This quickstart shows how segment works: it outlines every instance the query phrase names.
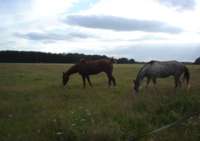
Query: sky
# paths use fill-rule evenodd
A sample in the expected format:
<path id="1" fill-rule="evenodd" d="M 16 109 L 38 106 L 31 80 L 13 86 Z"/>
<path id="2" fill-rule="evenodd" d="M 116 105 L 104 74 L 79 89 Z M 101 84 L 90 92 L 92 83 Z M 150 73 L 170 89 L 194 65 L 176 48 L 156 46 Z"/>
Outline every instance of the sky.
<path id="1" fill-rule="evenodd" d="M 36 51 L 58 53 L 73 53 L 96 54 L 105 55 L 118 58 L 122 57 L 133 58 L 138 61 L 163 60 L 193 61 L 200 56 L 200 0 L 0 0 L 0 50 Z"/>

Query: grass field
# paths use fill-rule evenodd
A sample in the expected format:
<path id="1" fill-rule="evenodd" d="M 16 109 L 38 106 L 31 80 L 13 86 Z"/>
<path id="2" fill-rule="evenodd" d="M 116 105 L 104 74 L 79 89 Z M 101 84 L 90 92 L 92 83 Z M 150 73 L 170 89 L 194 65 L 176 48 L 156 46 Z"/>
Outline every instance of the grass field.
<path id="1" fill-rule="evenodd" d="M 191 89 L 188 91 L 184 88 L 179 89 L 174 95 L 174 84 L 172 78 L 163 79 L 157 80 L 160 82 L 157 86 L 157 91 L 151 86 L 147 89 L 142 89 L 140 95 L 132 96 L 132 82 L 141 65 L 114 65 L 114 73 L 117 83 L 117 87 L 113 88 L 108 88 L 107 83 L 107 79 L 105 75 L 101 74 L 91 77 L 94 87 L 90 88 L 88 84 L 86 89 L 82 89 L 82 79 L 78 74 L 72 76 L 67 87 L 63 87 L 61 83 L 62 73 L 70 66 L 65 64 L 0 64 L 0 141 L 125 141 L 134 136 L 140 136 L 147 132 L 180 119 L 186 114 L 200 111 L 200 66 L 188 66 L 191 72 Z M 194 117 L 175 127 L 164 130 L 156 134 L 146 137 L 140 140 L 151 141 L 200 141 L 200 117 Z"/>

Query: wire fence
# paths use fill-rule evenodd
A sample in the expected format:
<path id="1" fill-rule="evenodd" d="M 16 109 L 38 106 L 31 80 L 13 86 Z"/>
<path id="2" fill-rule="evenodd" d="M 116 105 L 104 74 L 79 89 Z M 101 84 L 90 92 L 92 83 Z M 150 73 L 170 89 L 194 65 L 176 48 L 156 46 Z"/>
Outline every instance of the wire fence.
<path id="1" fill-rule="evenodd" d="M 185 115 L 184 117 L 176 121 L 169 124 L 163 126 L 157 129 L 155 129 L 151 131 L 145 133 L 139 136 L 134 137 L 134 136 L 129 137 L 128 141 L 138 141 L 144 138 L 145 137 L 155 134 L 159 134 L 158 133 L 169 128 L 176 127 L 192 118 L 198 118 L 200 115 L 200 111 L 198 112 L 196 112 Z"/>

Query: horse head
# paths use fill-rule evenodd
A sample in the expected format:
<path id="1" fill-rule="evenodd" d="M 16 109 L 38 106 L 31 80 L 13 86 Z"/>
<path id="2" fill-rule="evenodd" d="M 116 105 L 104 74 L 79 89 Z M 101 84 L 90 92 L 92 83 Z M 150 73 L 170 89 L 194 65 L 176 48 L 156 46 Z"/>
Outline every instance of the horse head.
<path id="1" fill-rule="evenodd" d="M 113 63 L 117 63 L 117 61 L 113 56 L 111 59 L 110 57 L 110 61 Z"/>
<path id="2" fill-rule="evenodd" d="M 140 85 L 139 82 L 140 81 L 133 80 L 133 88 L 135 93 L 138 94 Z"/>
<path id="3" fill-rule="evenodd" d="M 69 75 L 68 74 L 63 72 L 63 86 L 65 86 L 69 80 Z"/>

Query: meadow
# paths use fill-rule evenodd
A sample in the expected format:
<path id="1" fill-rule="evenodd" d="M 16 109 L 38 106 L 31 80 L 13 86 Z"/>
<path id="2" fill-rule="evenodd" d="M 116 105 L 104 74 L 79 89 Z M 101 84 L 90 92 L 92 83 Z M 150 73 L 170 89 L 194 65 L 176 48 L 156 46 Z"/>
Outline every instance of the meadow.
<path id="1" fill-rule="evenodd" d="M 138 96 L 132 95 L 132 82 L 141 66 L 142 65 L 126 65 L 114 64 L 114 74 L 117 83 L 116 87 L 109 88 L 107 84 L 107 79 L 104 73 L 90 77 L 94 87 L 92 88 L 87 85 L 86 89 L 83 89 L 82 80 L 78 74 L 72 76 L 66 88 L 62 86 L 62 72 L 68 69 L 70 64 L 7 64 L 2 63 L 0 66 L 0 141 L 91 141 L 127 141 L 133 137 L 141 136 L 146 133 L 180 119 L 189 113 L 200 112 L 200 66 L 194 65 L 188 65 L 191 73 L 191 87 L 188 92 L 185 87 L 177 90 L 176 95 L 174 92 L 174 82 L 172 77 L 165 79 L 158 79 L 157 90 L 153 89 L 152 83 L 148 89 L 143 88 Z M 147 141 L 196 141 L 200 140 L 200 116 L 192 117 L 178 126 L 167 129 L 140 139 Z"/>

